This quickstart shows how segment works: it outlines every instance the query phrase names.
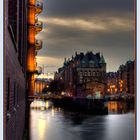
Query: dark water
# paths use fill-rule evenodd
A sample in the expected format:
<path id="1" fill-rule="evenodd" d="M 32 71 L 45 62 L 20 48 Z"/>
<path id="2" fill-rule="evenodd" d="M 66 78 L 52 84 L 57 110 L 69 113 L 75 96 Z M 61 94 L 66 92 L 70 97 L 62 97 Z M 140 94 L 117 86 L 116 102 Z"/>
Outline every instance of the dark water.
<path id="1" fill-rule="evenodd" d="M 33 140 L 134 140 L 134 113 L 131 105 L 127 105 L 126 103 L 112 102 L 106 103 L 106 107 L 107 105 L 109 110 L 109 115 L 88 115 L 77 113 L 76 113 L 65 111 L 60 108 L 58 108 L 53 107 L 48 108 L 50 103 L 46 102 L 45 105 L 48 109 L 45 109 L 45 111 L 42 107 L 41 110 L 37 109 L 31 109 L 30 112 L 30 139 Z"/>

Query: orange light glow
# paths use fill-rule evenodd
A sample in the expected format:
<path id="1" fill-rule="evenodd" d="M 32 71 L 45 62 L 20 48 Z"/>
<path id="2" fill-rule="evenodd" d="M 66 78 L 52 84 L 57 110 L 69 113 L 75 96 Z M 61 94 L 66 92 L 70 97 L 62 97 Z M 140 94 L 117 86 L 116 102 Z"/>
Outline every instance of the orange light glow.
<path id="1" fill-rule="evenodd" d="M 116 102 L 109 102 L 108 105 L 108 110 L 111 111 L 116 112 L 118 109 L 118 103 Z"/>
<path id="2" fill-rule="evenodd" d="M 35 28 L 33 27 L 29 27 L 29 32 L 28 39 L 29 43 L 34 45 L 35 43 Z"/>
<path id="3" fill-rule="evenodd" d="M 28 12 L 28 23 L 31 25 L 35 25 L 35 8 L 33 7 L 29 7 Z"/>
<path id="4" fill-rule="evenodd" d="M 27 70 L 30 72 L 34 72 L 36 70 L 35 63 L 35 48 L 34 47 L 30 47 L 28 48 L 27 61 Z"/>
<path id="5" fill-rule="evenodd" d="M 29 5 L 35 5 L 36 0 L 29 0 Z"/>

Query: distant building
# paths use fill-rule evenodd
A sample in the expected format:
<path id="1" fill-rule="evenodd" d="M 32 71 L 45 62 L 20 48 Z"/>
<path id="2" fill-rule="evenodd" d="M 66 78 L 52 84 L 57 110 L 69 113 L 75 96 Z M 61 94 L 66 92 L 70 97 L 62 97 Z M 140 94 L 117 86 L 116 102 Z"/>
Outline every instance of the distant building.
<path id="1" fill-rule="evenodd" d="M 37 95 L 41 95 L 43 92 L 43 90 L 46 86 L 48 88 L 49 85 L 52 80 L 53 79 L 43 78 L 36 78 L 35 81 L 35 94 Z"/>
<path id="2" fill-rule="evenodd" d="M 118 86 L 118 92 L 121 93 L 127 93 L 134 94 L 134 61 L 127 61 L 125 65 L 121 65 L 118 70 L 117 72 L 118 74 L 118 83 L 119 81 Z"/>
<path id="3" fill-rule="evenodd" d="M 106 93 L 113 94 L 119 93 L 118 92 L 118 76 L 117 72 L 108 72 L 106 75 L 107 85 L 107 89 Z"/>
<path id="4" fill-rule="evenodd" d="M 83 53 L 77 54 L 77 51 L 75 54 L 75 57 L 72 56 L 72 58 L 66 60 L 66 57 L 62 68 L 59 68 L 58 72 L 56 77 L 64 81 L 65 85 L 66 88 L 68 93 L 78 96 L 86 96 L 90 94 L 93 95 L 98 92 L 99 93 L 103 95 L 105 93 L 106 69 L 106 63 L 104 58 L 102 54 L 101 56 L 100 53 L 93 54 L 93 52 L 88 52 L 85 54 Z"/>
<path id="5" fill-rule="evenodd" d="M 127 93 L 134 94 L 135 85 L 133 84 L 135 83 L 134 80 L 134 61 L 130 61 L 130 60 L 126 62 L 125 65 L 120 65 L 120 66 L 117 72 L 110 72 L 106 74 L 107 84 L 107 93 L 111 94 L 122 93 L 126 94 Z"/>

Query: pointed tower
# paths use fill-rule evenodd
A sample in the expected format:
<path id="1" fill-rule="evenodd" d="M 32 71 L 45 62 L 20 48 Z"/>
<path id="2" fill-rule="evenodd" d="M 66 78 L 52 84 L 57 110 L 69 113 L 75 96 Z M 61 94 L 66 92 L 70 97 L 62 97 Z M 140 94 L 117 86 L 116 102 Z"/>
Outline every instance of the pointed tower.
<path id="1" fill-rule="evenodd" d="M 106 70 L 106 63 L 104 58 L 103 55 L 101 55 L 99 63 L 102 68 L 102 70 L 103 68 L 105 72 Z"/>
<path id="2" fill-rule="evenodd" d="M 66 58 L 64 58 L 64 61 L 63 66 L 66 66 L 67 62 Z"/>

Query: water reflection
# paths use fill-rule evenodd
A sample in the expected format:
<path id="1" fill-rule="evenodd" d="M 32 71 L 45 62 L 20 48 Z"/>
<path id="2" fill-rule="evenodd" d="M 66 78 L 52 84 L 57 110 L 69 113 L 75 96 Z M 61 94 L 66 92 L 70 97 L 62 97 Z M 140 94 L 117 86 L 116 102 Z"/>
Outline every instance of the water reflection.
<path id="1" fill-rule="evenodd" d="M 122 102 L 112 101 L 107 103 L 108 105 L 108 110 L 110 114 L 113 113 L 117 114 L 121 114 L 129 112 L 130 110 L 134 111 L 133 110 L 134 107 L 132 103 L 130 104 L 129 104 L 125 102 Z"/>
<path id="2" fill-rule="evenodd" d="M 44 104 L 38 104 L 40 105 L 36 108 L 31 108 L 30 113 L 30 139 L 33 140 L 70 140 L 74 139 L 79 140 L 87 140 L 85 139 L 93 140 L 91 139 L 98 140 L 134 140 L 134 114 L 132 111 L 133 105 L 127 104 L 128 103 L 115 102 L 111 102 L 107 103 L 109 114 L 107 115 L 92 115 L 84 114 L 77 112 L 71 112 L 52 106 L 52 103 L 51 103 L 47 101 L 45 104 L 45 110 L 40 109 Z"/>

